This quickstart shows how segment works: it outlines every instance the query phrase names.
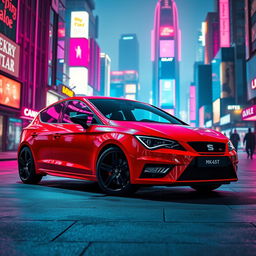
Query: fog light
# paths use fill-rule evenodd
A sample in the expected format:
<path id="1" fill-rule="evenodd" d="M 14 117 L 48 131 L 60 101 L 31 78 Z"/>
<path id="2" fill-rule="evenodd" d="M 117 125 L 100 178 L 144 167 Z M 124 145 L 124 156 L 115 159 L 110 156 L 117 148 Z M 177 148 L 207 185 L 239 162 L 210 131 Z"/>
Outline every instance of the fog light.
<path id="1" fill-rule="evenodd" d="M 174 166 L 175 165 L 146 165 L 143 170 L 141 176 L 141 178 L 160 178 L 166 176 Z"/>

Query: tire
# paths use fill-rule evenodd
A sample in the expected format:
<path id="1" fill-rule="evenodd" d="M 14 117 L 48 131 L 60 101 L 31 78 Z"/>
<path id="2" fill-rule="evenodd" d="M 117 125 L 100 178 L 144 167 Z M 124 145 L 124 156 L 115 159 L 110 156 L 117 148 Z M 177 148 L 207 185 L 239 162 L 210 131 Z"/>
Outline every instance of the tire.
<path id="1" fill-rule="evenodd" d="M 109 195 L 126 195 L 134 193 L 138 187 L 130 183 L 130 173 L 129 169 L 128 162 L 123 152 L 117 147 L 110 147 L 103 152 L 100 156 L 97 162 L 97 178 L 100 189 L 105 193 Z"/>
<path id="2" fill-rule="evenodd" d="M 208 193 L 220 187 L 222 185 L 207 185 L 204 184 L 200 185 L 193 185 L 190 187 L 197 191 L 201 193 Z"/>
<path id="3" fill-rule="evenodd" d="M 36 174 L 35 167 L 35 165 L 33 157 L 31 150 L 27 147 L 23 147 L 25 148 L 22 148 L 20 152 L 19 151 L 18 162 L 19 176 L 22 182 L 26 184 L 38 184 L 41 180 L 43 176 L 41 175 Z"/>

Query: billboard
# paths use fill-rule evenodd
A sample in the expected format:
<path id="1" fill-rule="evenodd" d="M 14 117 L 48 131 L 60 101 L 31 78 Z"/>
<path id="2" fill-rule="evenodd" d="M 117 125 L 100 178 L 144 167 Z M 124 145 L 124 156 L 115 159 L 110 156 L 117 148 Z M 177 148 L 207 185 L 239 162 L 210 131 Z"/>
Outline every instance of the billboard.
<path id="1" fill-rule="evenodd" d="M 252 106 L 247 108 L 242 111 L 242 120 L 247 121 L 256 121 L 256 105 L 254 105 Z"/>
<path id="2" fill-rule="evenodd" d="M 0 2 L 0 31 L 8 37 L 14 41 L 16 41 L 17 18 L 18 12 L 18 0 L 3 0 L 1 1 Z"/>
<path id="3" fill-rule="evenodd" d="M 162 79 L 159 81 L 160 89 L 160 104 L 161 108 L 167 109 L 171 109 L 175 107 L 176 104 L 175 99 L 175 94 L 176 96 L 175 89 L 176 91 L 175 84 L 175 80 L 173 79 Z"/>
<path id="4" fill-rule="evenodd" d="M 161 26 L 160 29 L 160 37 L 170 37 L 174 36 L 174 28 L 171 26 Z"/>
<path id="5" fill-rule="evenodd" d="M 219 0 L 219 12 L 220 30 L 220 47 L 230 47 L 230 23 L 229 4 L 229 0 Z"/>
<path id="6" fill-rule="evenodd" d="M 174 40 L 160 40 L 160 58 L 167 57 L 174 57 L 175 55 L 174 44 Z"/>
<path id="7" fill-rule="evenodd" d="M 15 108 L 20 108 L 21 90 L 21 83 L 6 77 L 2 75 L 0 75 L 0 104 Z"/>
<path id="8" fill-rule="evenodd" d="M 255 68 L 256 64 L 256 58 L 254 55 L 247 63 L 247 86 L 248 100 L 253 100 L 251 99 L 256 98 L 256 72 Z"/>
<path id="9" fill-rule="evenodd" d="M 131 93 L 132 94 L 136 94 L 137 90 L 137 85 L 135 84 L 126 84 L 125 87 L 125 93 L 127 94 Z"/>
<path id="10" fill-rule="evenodd" d="M 196 86 L 190 86 L 190 121 L 195 121 L 196 119 Z"/>
<path id="11" fill-rule="evenodd" d="M 235 92 L 234 67 L 234 63 L 232 62 L 222 62 L 221 65 L 221 98 L 232 98 L 235 96 Z"/>
<path id="12" fill-rule="evenodd" d="M 213 122 L 214 124 L 219 122 L 220 120 L 220 99 L 218 99 L 214 101 L 213 104 Z"/>
<path id="13" fill-rule="evenodd" d="M 69 71 L 70 79 L 70 88 L 74 91 L 76 95 L 88 95 L 89 91 L 88 86 L 88 69 L 84 67 L 70 67 Z"/>
<path id="14" fill-rule="evenodd" d="M 89 52 L 88 39 L 82 38 L 70 38 L 69 63 L 70 66 L 73 67 L 77 66 L 78 67 L 88 67 L 89 61 Z"/>
<path id="15" fill-rule="evenodd" d="M 75 12 L 71 12 L 71 32 L 70 37 L 73 38 L 87 38 L 88 40 L 89 34 L 89 15 L 87 12 L 83 11 L 73 11 Z"/>
<path id="16" fill-rule="evenodd" d="M 18 45 L 2 34 L 0 32 L 0 70 L 13 76 L 18 77 L 19 75 L 19 65 L 20 49 L 19 45 Z"/>

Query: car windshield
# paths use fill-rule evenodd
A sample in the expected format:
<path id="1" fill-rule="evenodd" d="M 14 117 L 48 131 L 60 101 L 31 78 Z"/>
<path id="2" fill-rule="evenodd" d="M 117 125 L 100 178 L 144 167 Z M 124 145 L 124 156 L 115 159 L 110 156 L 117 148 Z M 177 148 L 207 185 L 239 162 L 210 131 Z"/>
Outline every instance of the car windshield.
<path id="1" fill-rule="evenodd" d="M 90 100 L 102 114 L 110 120 L 123 121 L 151 122 L 162 123 L 175 124 L 186 125 L 185 123 L 165 112 L 157 108 L 150 105 L 145 104 L 138 102 L 125 100 L 111 99 L 90 99 Z"/>

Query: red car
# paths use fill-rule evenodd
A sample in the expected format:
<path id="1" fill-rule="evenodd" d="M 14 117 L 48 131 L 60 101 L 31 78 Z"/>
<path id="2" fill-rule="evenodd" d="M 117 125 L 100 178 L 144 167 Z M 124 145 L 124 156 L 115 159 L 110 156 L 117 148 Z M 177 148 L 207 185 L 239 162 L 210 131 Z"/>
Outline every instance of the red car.
<path id="1" fill-rule="evenodd" d="M 73 97 L 58 102 L 42 110 L 35 118 L 30 125 L 23 130 L 18 153 L 19 174 L 21 179 L 24 183 L 37 183 L 47 174 L 56 176 L 97 181 L 101 189 L 108 194 L 125 194 L 133 192 L 141 185 L 188 186 L 200 191 L 211 191 L 221 186 L 237 180 L 237 154 L 232 144 L 227 137 L 216 131 L 208 129 L 190 127 L 175 117 L 151 105 L 135 101 L 115 98 L 101 97 Z"/>

